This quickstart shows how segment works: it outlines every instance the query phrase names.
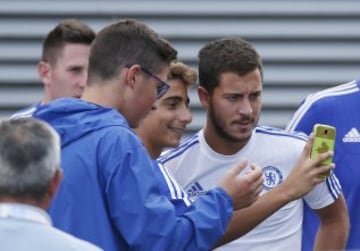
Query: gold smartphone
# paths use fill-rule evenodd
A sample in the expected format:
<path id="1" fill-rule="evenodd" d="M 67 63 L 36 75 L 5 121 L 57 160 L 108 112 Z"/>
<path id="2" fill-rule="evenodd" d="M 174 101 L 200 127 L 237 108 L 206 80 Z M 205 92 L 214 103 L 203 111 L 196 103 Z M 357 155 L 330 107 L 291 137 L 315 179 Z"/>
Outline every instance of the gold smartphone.
<path id="1" fill-rule="evenodd" d="M 321 124 L 315 124 L 313 128 L 314 137 L 314 141 L 311 152 L 311 158 L 315 158 L 320 154 L 329 151 L 334 151 L 335 143 L 336 131 L 335 127 L 329 125 Z M 333 162 L 333 158 L 328 158 L 321 163 L 325 165 L 330 164 Z M 329 172 L 322 174 L 321 177 L 325 178 L 329 176 L 331 172 Z"/>

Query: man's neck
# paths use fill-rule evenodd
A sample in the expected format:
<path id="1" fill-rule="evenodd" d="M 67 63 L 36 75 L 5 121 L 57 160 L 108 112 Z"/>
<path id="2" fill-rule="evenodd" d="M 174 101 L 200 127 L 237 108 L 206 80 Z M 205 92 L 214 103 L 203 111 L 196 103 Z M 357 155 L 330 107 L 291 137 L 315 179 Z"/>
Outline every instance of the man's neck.
<path id="1" fill-rule="evenodd" d="M 121 95 L 113 95 L 119 92 L 116 87 L 113 83 L 109 82 L 110 83 L 92 84 L 91 86 L 87 86 L 84 91 L 81 97 L 81 99 L 101 106 L 108 107 L 117 107 L 119 103 L 121 103 L 122 99 Z"/>
<path id="2" fill-rule="evenodd" d="M 223 155 L 232 155 L 238 152 L 246 145 L 248 141 L 231 141 L 228 139 L 226 139 L 212 130 L 212 129 L 206 127 L 202 130 L 204 130 L 204 139 L 211 149 L 216 152 Z"/>
<path id="3" fill-rule="evenodd" d="M 145 131 L 143 131 L 147 129 L 141 130 L 144 128 L 136 128 L 135 131 L 138 135 L 142 141 L 145 147 L 151 158 L 155 160 L 156 159 L 160 156 L 161 153 L 163 148 L 162 147 L 158 147 L 155 145 L 150 143 L 151 141 L 146 138 L 147 133 L 150 133 Z"/>

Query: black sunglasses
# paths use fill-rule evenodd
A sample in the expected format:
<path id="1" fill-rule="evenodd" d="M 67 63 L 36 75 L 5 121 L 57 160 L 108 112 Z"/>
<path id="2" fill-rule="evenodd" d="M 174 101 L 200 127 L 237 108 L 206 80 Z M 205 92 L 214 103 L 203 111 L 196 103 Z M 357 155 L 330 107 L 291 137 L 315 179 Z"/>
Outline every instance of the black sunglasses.
<path id="1" fill-rule="evenodd" d="M 141 70 L 155 79 L 160 83 L 157 86 L 157 99 L 161 98 L 168 90 L 170 88 L 169 84 L 162 80 L 149 70 L 144 67 L 140 65 Z M 126 65 L 127 68 L 129 68 L 133 65 Z"/>

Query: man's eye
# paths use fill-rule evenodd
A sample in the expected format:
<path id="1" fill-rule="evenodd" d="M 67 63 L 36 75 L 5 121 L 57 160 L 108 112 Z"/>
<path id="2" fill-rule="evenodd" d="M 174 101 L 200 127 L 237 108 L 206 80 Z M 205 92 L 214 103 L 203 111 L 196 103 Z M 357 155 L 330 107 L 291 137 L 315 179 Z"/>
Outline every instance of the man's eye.
<path id="1" fill-rule="evenodd" d="M 229 96 L 226 98 L 230 101 L 234 101 L 238 100 L 238 96 Z"/>
<path id="2" fill-rule="evenodd" d="M 251 94 L 250 97 L 251 100 L 255 100 L 259 98 L 261 95 L 261 93 L 253 93 L 255 94 Z"/>
<path id="3" fill-rule="evenodd" d="M 170 102 L 172 103 L 168 103 L 167 106 L 172 109 L 173 109 L 177 107 L 177 103 L 175 102 Z"/>
<path id="4" fill-rule="evenodd" d="M 82 71 L 82 68 L 77 67 L 75 68 L 70 68 L 70 70 L 71 72 L 78 73 Z"/>

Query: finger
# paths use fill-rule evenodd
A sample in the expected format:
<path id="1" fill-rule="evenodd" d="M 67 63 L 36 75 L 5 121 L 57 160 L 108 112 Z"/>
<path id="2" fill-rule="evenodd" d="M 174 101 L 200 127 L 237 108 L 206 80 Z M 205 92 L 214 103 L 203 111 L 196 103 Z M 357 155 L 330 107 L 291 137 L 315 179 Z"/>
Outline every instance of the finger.
<path id="1" fill-rule="evenodd" d="M 256 186 L 259 186 L 263 184 L 263 173 L 259 170 L 255 170 L 257 171 L 253 171 L 250 173 L 246 174 L 247 179 L 251 182 Z"/>
<path id="2" fill-rule="evenodd" d="M 261 172 L 261 167 L 254 163 L 253 162 L 250 166 L 251 170 L 247 170 L 246 173 L 246 175 L 254 171 L 259 171 L 260 170 Z"/>
<path id="3" fill-rule="evenodd" d="M 261 192 L 263 188 L 262 182 L 261 184 L 256 190 L 255 194 L 258 196 Z"/>
<path id="4" fill-rule="evenodd" d="M 326 177 L 318 176 L 315 178 L 315 184 L 319 184 L 325 181 L 326 179 Z"/>
<path id="5" fill-rule="evenodd" d="M 314 135 L 312 132 L 309 136 L 305 146 L 302 154 L 302 158 L 310 158 L 311 150 L 313 145 L 314 139 Z"/>
<path id="6" fill-rule="evenodd" d="M 254 163 L 251 164 L 251 169 L 254 170 L 261 170 L 261 167 L 258 165 Z"/>
<path id="7" fill-rule="evenodd" d="M 242 160 L 241 162 L 230 170 L 229 173 L 232 176 L 237 176 L 247 165 L 248 161 L 246 160 Z"/>
<path id="8" fill-rule="evenodd" d="M 251 167 L 252 170 L 247 172 L 247 174 L 246 174 L 251 181 L 253 181 L 257 180 L 262 183 L 262 177 L 263 173 L 262 172 L 261 167 L 253 163 L 252 162 Z"/>
<path id="9" fill-rule="evenodd" d="M 335 164 L 333 163 L 329 164 L 331 165 L 324 165 L 316 168 L 315 172 L 315 176 L 316 175 L 328 172 L 334 169 L 335 168 Z"/>
<path id="10" fill-rule="evenodd" d="M 256 179 L 255 182 L 255 186 L 257 187 L 261 187 L 262 189 L 264 181 L 263 178 L 262 173 L 261 176 Z"/>
<path id="11" fill-rule="evenodd" d="M 317 158 L 315 159 L 316 161 L 316 163 L 320 163 L 332 157 L 334 153 L 331 151 L 330 151 L 323 153 L 319 154 Z"/>

